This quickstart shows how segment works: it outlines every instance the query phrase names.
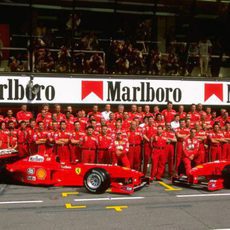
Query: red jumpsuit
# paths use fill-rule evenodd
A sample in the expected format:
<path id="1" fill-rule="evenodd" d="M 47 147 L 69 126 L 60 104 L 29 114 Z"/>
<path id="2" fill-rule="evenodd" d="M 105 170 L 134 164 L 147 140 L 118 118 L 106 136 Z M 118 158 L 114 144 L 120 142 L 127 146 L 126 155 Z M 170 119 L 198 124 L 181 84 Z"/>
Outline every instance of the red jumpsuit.
<path id="1" fill-rule="evenodd" d="M 96 137 L 95 136 L 91 136 L 87 135 L 80 139 L 81 153 L 82 154 L 81 158 L 83 163 L 95 163 L 96 155 L 97 142 L 98 142 Z"/>
<path id="2" fill-rule="evenodd" d="M 211 159 L 209 160 L 213 161 L 218 160 L 222 160 L 222 144 L 220 143 L 214 143 L 210 142 L 210 157 Z M 211 131 L 209 134 L 208 138 L 210 139 L 213 138 L 213 139 L 218 138 L 224 138 L 224 136 L 222 132 L 218 132 L 218 133 Z"/>
<path id="3" fill-rule="evenodd" d="M 116 140 L 112 141 L 110 146 L 109 149 L 112 153 L 112 164 L 119 165 L 125 167 L 130 168 L 130 164 L 128 159 L 127 154 L 129 150 L 129 145 L 128 141 L 124 140 Z M 122 153 L 119 155 L 115 154 L 117 153 L 115 152 L 119 150 Z"/>
<path id="4" fill-rule="evenodd" d="M 17 124 L 17 121 L 15 117 L 5 117 L 4 121 L 6 124 L 8 128 L 8 123 L 9 121 L 13 121 L 13 122 L 16 128 Z"/>
<path id="5" fill-rule="evenodd" d="M 32 155 L 36 153 L 37 153 L 37 151 L 38 149 L 36 144 L 34 140 L 34 135 L 36 131 L 36 129 L 34 128 L 29 127 L 28 129 L 27 127 L 28 137 L 28 147 L 30 155 Z"/>
<path id="6" fill-rule="evenodd" d="M 129 160 L 131 168 L 136 170 L 139 171 L 141 170 L 141 150 L 142 134 L 139 130 L 138 132 L 138 127 L 137 129 L 133 131 L 134 130 L 129 130 L 127 133 L 129 144 L 129 150 L 127 154 L 127 156 Z"/>
<path id="7" fill-rule="evenodd" d="M 1 149 L 5 149 L 8 148 L 8 136 L 9 132 L 6 128 L 5 130 L 0 130 L 0 138 L 2 143 L 1 148 Z"/>
<path id="8" fill-rule="evenodd" d="M 40 144 L 36 144 L 36 142 L 42 139 L 45 139 L 46 141 L 47 142 L 48 138 L 48 131 L 38 131 L 34 133 L 33 138 L 35 143 L 37 148 L 37 152 L 44 155 L 45 154 L 47 154 L 47 143 L 44 143 Z"/>
<path id="9" fill-rule="evenodd" d="M 170 142 L 167 142 L 165 151 L 166 153 L 166 155 L 168 163 L 168 172 L 171 177 L 173 175 L 174 163 L 174 157 L 175 159 L 174 154 L 175 154 L 174 147 L 175 149 L 174 143 Z M 174 139 L 175 137 L 175 132 L 171 131 L 165 131 L 164 134 L 165 137 L 168 138 Z"/>
<path id="10" fill-rule="evenodd" d="M 28 140 L 28 132 L 27 130 L 23 130 L 20 128 L 19 127 L 17 135 L 18 141 L 18 147 L 19 157 L 23 157 L 29 155 Z"/>
<path id="11" fill-rule="evenodd" d="M 65 143 L 67 144 L 56 144 L 57 155 L 59 156 L 60 160 L 60 162 L 65 162 L 69 163 L 70 161 L 70 154 L 69 143 Z M 68 139 L 69 141 L 70 137 L 70 134 L 71 136 L 70 132 L 66 131 L 61 131 L 61 130 L 56 133 L 58 134 L 54 136 L 54 140 L 57 141 L 61 139 Z"/>
<path id="12" fill-rule="evenodd" d="M 29 123 L 29 121 L 32 117 L 33 119 L 33 116 L 31 112 L 25 111 L 27 112 L 22 111 L 18 111 L 20 112 L 17 112 L 16 117 L 18 122 L 20 123 L 20 121 L 27 121 L 25 122 Z"/>
<path id="13" fill-rule="evenodd" d="M 223 146 L 222 150 L 223 154 L 223 160 L 230 160 L 230 141 L 227 142 L 229 143 L 224 143 Z M 223 134 L 224 134 L 224 138 L 226 138 L 230 139 L 230 131 L 224 131 Z"/>
<path id="14" fill-rule="evenodd" d="M 111 154 L 109 150 L 109 148 L 111 144 L 112 139 L 111 138 L 109 135 L 104 135 L 100 134 L 98 137 L 98 141 L 97 156 L 97 161 L 98 163 L 102 163 L 111 164 Z"/>
<path id="15" fill-rule="evenodd" d="M 172 109 L 173 110 L 164 109 L 162 112 L 162 114 L 164 117 L 165 122 L 168 123 L 172 122 L 174 119 L 175 114 L 176 116 L 176 111 Z"/>
<path id="16" fill-rule="evenodd" d="M 154 137 L 153 138 L 152 144 L 153 148 L 152 153 L 152 164 L 151 173 L 150 177 L 153 179 L 156 177 L 157 180 L 160 180 L 162 177 L 164 173 L 166 161 L 167 160 L 166 149 L 167 138 L 162 134 L 161 136 L 157 135 Z"/>
<path id="17" fill-rule="evenodd" d="M 207 136 L 206 132 L 204 130 L 200 130 L 198 133 L 197 131 L 195 137 L 197 138 L 199 142 L 199 152 L 201 163 L 204 163 L 206 160 L 207 159 L 206 154 L 205 148 L 204 146 L 205 140 L 203 140 L 199 139 L 199 137 L 203 137 Z"/>
<path id="18" fill-rule="evenodd" d="M 192 167 L 191 165 L 191 161 L 192 161 L 189 157 L 192 155 L 194 155 L 194 160 L 196 165 L 200 164 L 201 162 L 200 156 L 199 153 L 199 140 L 196 138 L 187 137 L 184 141 L 183 144 L 183 160 L 186 172 L 187 177 L 188 176 L 190 175 L 190 171 Z"/>
<path id="19" fill-rule="evenodd" d="M 184 138 L 179 138 L 177 139 L 176 150 L 176 170 L 178 173 L 178 168 L 182 160 L 183 150 L 183 144 Z M 182 135 L 189 135 L 190 133 L 190 129 L 186 128 L 178 128 L 177 130 L 176 128 L 176 133 Z"/>
<path id="20" fill-rule="evenodd" d="M 96 121 L 99 122 L 102 120 L 100 119 L 104 117 L 102 115 L 100 112 L 93 113 L 95 112 L 89 112 L 87 116 L 89 118 L 91 116 L 93 116 Z"/>
<path id="21" fill-rule="evenodd" d="M 71 161 L 74 162 L 77 160 L 77 161 L 81 161 L 81 156 L 80 139 L 82 138 L 86 135 L 85 132 L 79 131 L 74 130 L 76 131 L 72 132 L 71 136 L 71 140 L 79 141 L 79 143 L 77 144 L 70 144 L 71 157 Z"/>
<path id="22" fill-rule="evenodd" d="M 8 148 L 15 148 L 13 147 L 17 146 L 17 137 L 13 135 L 9 135 L 8 138 Z"/>
<path id="23" fill-rule="evenodd" d="M 192 123 L 195 122 L 200 121 L 200 114 L 199 113 L 195 111 L 196 112 L 189 112 L 188 115 L 189 113 L 191 117 L 190 118 L 190 119 Z"/>
<path id="24" fill-rule="evenodd" d="M 147 171 L 147 167 L 150 159 L 151 157 L 152 152 L 152 148 L 149 141 L 148 143 L 145 139 L 144 144 L 144 159 L 143 172 L 146 176 Z M 145 128 L 144 135 L 150 140 L 152 136 L 154 136 L 156 134 L 157 128 L 156 126 L 146 126 Z"/>

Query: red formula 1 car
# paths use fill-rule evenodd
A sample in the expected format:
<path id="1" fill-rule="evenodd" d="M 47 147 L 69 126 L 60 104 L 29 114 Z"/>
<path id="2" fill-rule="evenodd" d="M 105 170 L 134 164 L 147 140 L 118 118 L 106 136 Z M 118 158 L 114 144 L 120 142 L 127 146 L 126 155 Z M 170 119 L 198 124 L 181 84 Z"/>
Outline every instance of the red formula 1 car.
<path id="1" fill-rule="evenodd" d="M 131 194 L 135 191 L 149 184 L 149 178 L 144 177 L 142 173 L 131 169 L 113 165 L 100 164 L 66 163 L 59 163 L 55 157 L 51 157 L 44 155 L 36 154 L 16 161 L 12 163 L 8 163 L 4 165 L 1 173 L 5 179 L 10 179 L 12 183 L 18 182 L 24 184 L 47 186 L 84 186 L 90 193 L 103 193 L 110 188 L 110 192 L 114 193 Z"/>
<path id="2" fill-rule="evenodd" d="M 188 177 L 183 175 L 174 177 L 172 179 L 172 183 L 176 185 L 186 185 L 190 186 L 199 185 L 204 185 L 210 191 L 214 191 L 219 190 L 225 188 L 230 188 L 230 161 L 213 161 L 215 162 L 210 162 L 199 165 L 191 169 L 190 174 Z"/>

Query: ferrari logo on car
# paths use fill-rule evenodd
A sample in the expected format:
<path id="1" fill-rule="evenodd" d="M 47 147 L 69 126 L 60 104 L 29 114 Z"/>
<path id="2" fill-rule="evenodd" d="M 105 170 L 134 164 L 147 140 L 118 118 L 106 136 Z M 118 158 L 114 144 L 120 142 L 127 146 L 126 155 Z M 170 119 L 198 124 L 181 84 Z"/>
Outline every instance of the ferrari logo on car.
<path id="1" fill-rule="evenodd" d="M 75 171 L 78 176 L 81 172 L 81 168 L 76 168 Z"/>

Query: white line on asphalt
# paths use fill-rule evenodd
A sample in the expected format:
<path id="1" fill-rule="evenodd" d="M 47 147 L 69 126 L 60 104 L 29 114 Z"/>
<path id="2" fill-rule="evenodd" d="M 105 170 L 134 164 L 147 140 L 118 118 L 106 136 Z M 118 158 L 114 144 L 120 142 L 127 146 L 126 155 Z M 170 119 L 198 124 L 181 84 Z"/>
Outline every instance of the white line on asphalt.
<path id="1" fill-rule="evenodd" d="M 144 197 L 108 197 L 106 198 L 97 198 L 81 199 L 74 199 L 74 201 L 80 201 L 78 202 L 83 201 L 104 201 L 119 200 L 133 200 L 144 199 Z"/>
<path id="2" fill-rule="evenodd" d="M 0 202 L 0 204 L 20 204 L 35 203 L 41 203 L 44 201 L 40 200 L 35 200 L 33 201 L 10 201 Z"/>
<path id="3" fill-rule="evenodd" d="M 185 195 L 176 195 L 177 198 L 181 198 L 192 197 L 208 197 L 223 196 L 230 196 L 230 193 L 217 193 L 215 194 L 199 194 Z"/>

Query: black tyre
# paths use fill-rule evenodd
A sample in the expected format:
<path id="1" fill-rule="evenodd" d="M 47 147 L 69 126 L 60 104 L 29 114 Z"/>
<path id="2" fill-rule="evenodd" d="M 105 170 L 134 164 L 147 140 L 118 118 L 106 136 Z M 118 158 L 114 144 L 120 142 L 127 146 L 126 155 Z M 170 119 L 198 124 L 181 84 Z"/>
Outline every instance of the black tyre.
<path id="1" fill-rule="evenodd" d="M 88 192 L 89 191 L 91 193 L 100 194 L 105 192 L 110 186 L 110 177 L 107 171 L 103 169 L 99 168 L 94 168 L 92 169 L 91 169 L 85 174 L 84 179 L 84 185 Z"/>
<path id="2" fill-rule="evenodd" d="M 226 165 L 228 166 L 225 166 L 222 172 L 222 174 L 224 181 L 224 187 L 230 189 L 230 165 Z"/>

